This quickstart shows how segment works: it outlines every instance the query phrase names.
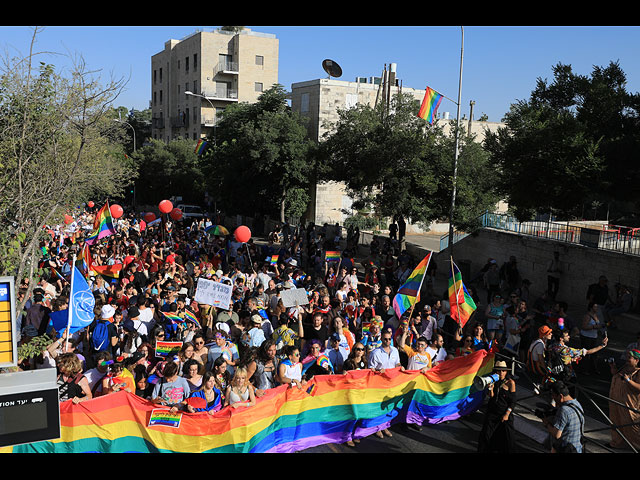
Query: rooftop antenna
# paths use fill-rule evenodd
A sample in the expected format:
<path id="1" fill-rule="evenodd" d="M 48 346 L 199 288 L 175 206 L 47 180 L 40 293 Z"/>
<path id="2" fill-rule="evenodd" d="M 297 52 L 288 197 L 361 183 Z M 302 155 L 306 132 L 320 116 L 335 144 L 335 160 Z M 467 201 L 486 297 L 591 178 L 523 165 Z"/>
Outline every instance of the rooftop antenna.
<path id="1" fill-rule="evenodd" d="M 342 75 L 342 70 L 339 64 L 334 61 L 329 59 L 325 59 L 322 63 L 323 68 L 329 76 L 329 80 L 331 77 L 338 78 Z"/>

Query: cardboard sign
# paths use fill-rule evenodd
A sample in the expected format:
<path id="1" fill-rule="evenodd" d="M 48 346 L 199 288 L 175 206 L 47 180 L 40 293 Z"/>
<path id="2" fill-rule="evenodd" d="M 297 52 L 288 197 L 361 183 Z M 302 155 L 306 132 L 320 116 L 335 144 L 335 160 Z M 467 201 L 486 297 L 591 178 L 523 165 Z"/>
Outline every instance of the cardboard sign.
<path id="1" fill-rule="evenodd" d="M 231 302 L 232 292 L 232 286 L 199 277 L 194 298 L 194 300 L 200 304 L 211 305 L 211 306 L 228 310 Z"/>
<path id="2" fill-rule="evenodd" d="M 298 288 L 296 289 L 287 289 L 282 291 L 280 295 L 285 308 L 296 306 L 296 300 L 299 305 L 305 305 L 309 303 L 309 300 L 305 288 Z"/>

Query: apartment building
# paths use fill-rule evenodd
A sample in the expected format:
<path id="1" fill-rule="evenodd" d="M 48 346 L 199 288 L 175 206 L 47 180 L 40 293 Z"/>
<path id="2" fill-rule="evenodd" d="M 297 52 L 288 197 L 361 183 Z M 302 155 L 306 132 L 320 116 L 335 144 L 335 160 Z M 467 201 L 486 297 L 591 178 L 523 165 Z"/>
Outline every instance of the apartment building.
<path id="1" fill-rule="evenodd" d="M 214 139 L 216 122 L 226 107 L 237 102 L 254 103 L 262 93 L 278 82 L 278 66 L 279 42 L 275 35 L 244 29 L 237 33 L 218 30 L 208 32 L 202 31 L 196 32 L 180 40 L 171 39 L 165 42 L 164 50 L 151 57 L 151 82 L 152 138 L 167 141 L 180 138 L 195 140 L 206 136 Z"/>

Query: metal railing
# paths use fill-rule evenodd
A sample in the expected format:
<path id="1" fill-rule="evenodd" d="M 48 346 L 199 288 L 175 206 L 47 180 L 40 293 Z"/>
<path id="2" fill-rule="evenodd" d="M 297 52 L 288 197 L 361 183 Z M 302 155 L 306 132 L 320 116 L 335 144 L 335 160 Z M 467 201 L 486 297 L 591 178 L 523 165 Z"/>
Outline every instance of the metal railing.
<path id="1" fill-rule="evenodd" d="M 640 255 L 640 230 L 625 227 L 611 226 L 605 226 L 600 229 L 574 225 L 569 222 L 533 221 L 520 222 L 514 217 L 506 214 L 486 213 L 479 217 L 479 228 L 491 228 L 523 235 L 580 245 L 587 247 L 633 255 Z M 454 244 L 467 236 L 472 232 L 462 232 L 454 231 Z M 448 247 L 449 235 L 445 234 L 440 239 L 440 247 L 443 251 Z"/>

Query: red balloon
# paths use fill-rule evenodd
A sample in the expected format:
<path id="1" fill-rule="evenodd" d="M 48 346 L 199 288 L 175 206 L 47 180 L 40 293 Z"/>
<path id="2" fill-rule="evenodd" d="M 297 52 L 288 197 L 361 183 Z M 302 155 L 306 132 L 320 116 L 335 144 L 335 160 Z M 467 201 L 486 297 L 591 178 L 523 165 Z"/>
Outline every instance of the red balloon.
<path id="1" fill-rule="evenodd" d="M 111 216 L 115 219 L 116 219 L 120 218 L 123 214 L 123 209 L 120 205 L 116 204 L 114 204 L 110 206 L 110 210 Z"/>
<path id="2" fill-rule="evenodd" d="M 149 223 L 153 222 L 156 218 L 156 215 L 152 212 L 148 212 L 143 217 L 146 222 Z"/>
<path id="3" fill-rule="evenodd" d="M 173 208 L 173 204 L 168 200 L 164 200 L 159 203 L 159 209 L 161 213 L 167 214 L 171 212 Z"/>
<path id="4" fill-rule="evenodd" d="M 89 201 L 87 205 L 88 205 L 89 208 L 93 208 L 95 204 L 94 203 L 93 201 Z"/>
<path id="5" fill-rule="evenodd" d="M 251 237 L 251 232 L 249 228 L 245 226 L 240 226 L 238 227 L 237 227 L 234 233 L 235 238 L 239 242 L 245 243 L 249 241 Z"/>
<path id="6" fill-rule="evenodd" d="M 177 221 L 181 219 L 182 217 L 182 212 L 179 208 L 175 208 L 171 211 L 170 215 L 173 220 Z"/>
<path id="7" fill-rule="evenodd" d="M 72 223 L 74 218 L 67 214 L 65 214 L 64 219 L 64 223 L 67 224 L 67 225 Z"/>

